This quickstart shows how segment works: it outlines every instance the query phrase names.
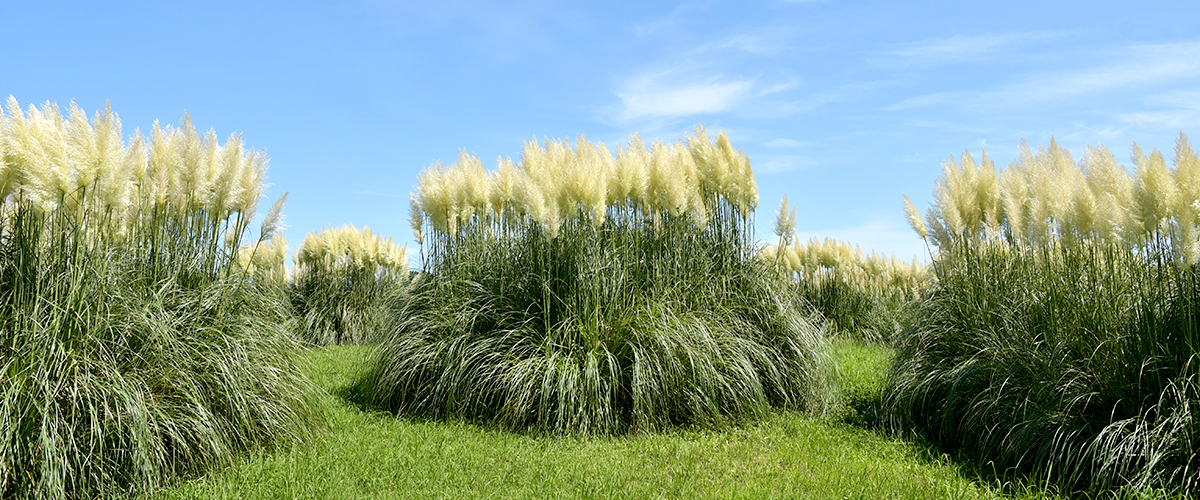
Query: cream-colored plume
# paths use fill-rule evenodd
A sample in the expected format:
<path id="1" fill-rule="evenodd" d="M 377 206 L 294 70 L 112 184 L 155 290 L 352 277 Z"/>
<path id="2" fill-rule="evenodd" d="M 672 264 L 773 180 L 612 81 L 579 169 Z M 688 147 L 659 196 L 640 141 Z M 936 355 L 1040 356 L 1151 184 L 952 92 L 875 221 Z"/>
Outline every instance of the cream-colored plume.
<path id="1" fill-rule="evenodd" d="M 488 173 L 474 156 L 463 152 L 458 162 L 447 167 L 436 163 L 420 172 L 412 206 L 414 220 L 428 220 L 431 231 L 453 237 L 462 228 L 480 228 L 491 235 L 498 228 L 510 228 L 527 222 L 536 223 L 553 239 L 562 227 L 586 219 L 598 227 L 613 213 L 632 215 L 654 221 L 665 217 L 686 217 L 703 228 L 715 211 L 732 208 L 745 219 L 757 204 L 757 188 L 747 156 L 733 149 L 723 131 L 713 143 L 701 125 L 686 140 L 669 143 L 658 141 L 648 148 L 636 133 L 625 148 L 618 147 L 614 152 L 601 142 L 590 142 L 581 134 L 574 143 L 558 140 L 526 141 L 518 164 L 502 158 L 497 169 Z M 430 234 L 420 234 L 421 241 Z"/>

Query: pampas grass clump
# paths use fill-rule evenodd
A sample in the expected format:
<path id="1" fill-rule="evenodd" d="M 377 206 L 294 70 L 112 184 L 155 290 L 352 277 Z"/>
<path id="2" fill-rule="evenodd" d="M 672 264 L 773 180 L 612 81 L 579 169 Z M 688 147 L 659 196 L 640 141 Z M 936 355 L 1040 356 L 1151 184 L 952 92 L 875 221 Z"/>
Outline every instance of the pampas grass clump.
<path id="1" fill-rule="evenodd" d="M 1200 492 L 1200 424 L 1195 416 L 1200 400 L 1200 273 L 1197 263 L 1195 226 L 1200 205 L 1200 164 L 1185 135 L 1179 135 L 1172 169 L 1157 150 L 1147 156 L 1134 144 L 1134 176 L 1102 146 L 1090 148 L 1079 163 L 1054 143 L 1035 152 L 1026 146 L 1018 160 L 1000 172 L 985 158 L 977 164 L 969 155 L 948 163 L 935 191 L 935 202 L 923 220 L 909 201 L 909 215 L 915 229 L 938 249 L 931 271 L 937 278 L 915 316 L 919 320 L 902 335 L 883 406 L 892 424 L 990 464 L 1003 474 L 1016 473 L 1071 491 L 1159 491 L 1190 496 Z"/>
<path id="2" fill-rule="evenodd" d="M 443 418 L 460 418 L 536 432 L 598 434 L 650 431 L 676 425 L 707 425 L 759 415 L 773 407 L 819 411 L 826 395 L 823 335 L 758 255 L 751 230 L 757 190 L 747 157 L 732 147 L 723 132 L 712 141 L 701 126 L 685 141 L 647 146 L 636 135 L 614 154 L 603 143 L 552 141 L 526 143 L 520 163 L 501 158 L 497 170 L 486 171 L 478 159 L 465 153 L 450 167 L 437 164 L 422 172 L 412 203 L 413 229 L 422 246 L 423 269 L 363 385 L 373 402 L 401 413 Z"/>
<path id="3" fill-rule="evenodd" d="M 309 399 L 310 384 L 298 374 L 287 305 L 234 263 L 261 193 L 266 157 L 244 149 L 237 135 L 220 145 L 213 134 L 198 135 L 186 118 L 180 128 L 155 126 L 148 144 L 137 133 L 126 143 L 117 116 L 108 109 L 89 120 L 73 103 L 66 118 L 53 103 L 23 112 L 11 97 L 6 114 L 0 114 L 0 498 L 75 498 L 102 495 L 133 497 L 174 479 L 231 463 L 240 451 L 272 443 L 300 440 L 320 425 Z M 259 230 L 261 242 L 275 232 L 281 204 L 275 206 Z"/>
<path id="4" fill-rule="evenodd" d="M 402 297 L 409 280 L 409 266 L 405 247 L 394 244 L 391 239 L 378 236 L 365 227 L 360 230 L 351 225 L 309 233 L 295 254 L 295 270 L 290 291 L 293 306 L 300 321 L 298 326 L 302 340 L 316 345 L 372 343 L 378 340 L 390 317 L 392 305 Z"/>
<path id="5" fill-rule="evenodd" d="M 800 294 L 827 321 L 833 333 L 872 342 L 888 342 L 910 318 L 908 313 L 911 305 L 918 300 L 930 277 L 924 265 L 915 260 L 908 264 L 891 256 L 863 252 L 857 246 L 827 238 L 823 240 L 812 239 L 803 243 L 794 238 L 794 221 L 794 208 L 788 215 L 786 195 L 776 223 L 776 232 L 780 239 L 779 245 L 768 245 L 761 253 L 762 258 L 783 272 L 790 281 L 797 284 Z"/>

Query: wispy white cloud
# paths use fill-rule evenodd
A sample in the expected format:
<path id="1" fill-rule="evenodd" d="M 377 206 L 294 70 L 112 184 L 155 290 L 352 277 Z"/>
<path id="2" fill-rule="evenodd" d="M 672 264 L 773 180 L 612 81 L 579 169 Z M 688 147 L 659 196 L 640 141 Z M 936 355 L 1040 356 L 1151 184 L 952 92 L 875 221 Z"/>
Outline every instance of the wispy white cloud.
<path id="1" fill-rule="evenodd" d="M 893 63 L 923 65 L 937 65 L 976 61 L 1001 53 L 1016 45 L 1056 38 L 1066 35 L 1059 32 L 1038 31 L 1028 32 L 976 35 L 957 35 L 940 38 L 929 38 L 916 42 L 899 45 L 894 49 L 883 52 L 871 61 L 878 63 Z"/>
<path id="2" fill-rule="evenodd" d="M 1020 75 L 1010 82 L 989 88 L 931 93 L 907 98 L 882 108 L 889 111 L 898 111 L 931 106 L 953 106 L 957 108 L 1009 113 L 1021 107 L 1083 97 L 1093 98 L 1105 93 L 1120 92 L 1128 93 L 1153 91 L 1152 89 L 1184 84 L 1200 79 L 1200 41 L 1128 46 L 1101 55 L 1101 62 L 1089 66 Z M 1195 96 L 1179 95 L 1172 98 L 1163 98 L 1162 105 L 1172 108 L 1157 114 L 1139 113 L 1140 119 L 1151 120 L 1176 120 L 1180 111 L 1189 111 L 1188 103 L 1195 103 Z M 1139 119 L 1131 113 L 1128 118 Z"/>
<path id="3" fill-rule="evenodd" d="M 673 71 L 654 74 L 640 75 L 629 80 L 617 94 L 621 102 L 621 108 L 617 116 L 620 121 L 626 122 L 649 118 L 674 118 L 726 111 L 753 94 L 754 81 L 749 79 L 727 79 L 719 77 L 711 77 L 701 82 L 689 81 L 679 78 Z"/>
<path id="4" fill-rule="evenodd" d="M 759 34 L 741 33 L 717 41 L 709 45 L 713 48 L 721 50 L 728 50 L 730 49 L 753 54 L 767 54 L 775 51 L 779 48 L 778 41 L 770 37 Z M 707 47 L 699 47 L 702 51 Z"/>
<path id="5" fill-rule="evenodd" d="M 771 155 L 765 155 L 759 154 L 753 162 L 753 168 L 756 173 L 765 174 L 769 174 L 794 171 L 812 168 L 817 166 L 817 162 L 811 158 L 805 156 L 793 154 Z"/>
<path id="6" fill-rule="evenodd" d="M 1179 128 L 1200 126 L 1200 91 L 1190 90 L 1188 91 L 1175 91 L 1148 98 L 1145 103 L 1158 109 L 1154 110 L 1118 114 L 1122 122 L 1139 125 L 1154 125 L 1167 128 Z"/>
<path id="7" fill-rule="evenodd" d="M 788 103 L 798 100 L 791 93 L 801 87 L 803 80 L 778 63 L 778 59 L 788 54 L 797 35 L 796 30 L 780 26 L 763 25 L 751 30 L 717 33 L 710 37 L 683 43 L 662 33 L 653 33 L 639 26 L 634 29 L 641 36 L 665 37 L 663 51 L 652 59 L 643 62 L 641 70 L 617 79 L 612 93 L 620 101 L 601 110 L 606 121 L 643 128 L 647 122 L 655 122 L 659 126 L 667 126 L 671 120 L 698 115 L 733 111 L 754 114 L 769 109 L 778 115 L 796 107 Z M 685 3 L 661 19 L 652 21 L 644 26 L 659 26 L 684 21 L 688 11 L 696 6 Z"/>
<path id="8" fill-rule="evenodd" d="M 801 145 L 801 142 L 796 140 L 783 138 L 775 138 L 764 143 L 764 146 L 775 149 L 784 148 L 793 148 Z"/>
<path id="9" fill-rule="evenodd" d="M 801 82 L 799 78 L 790 78 L 788 81 L 768 86 L 757 91 L 758 96 L 765 96 L 782 92 L 793 89 L 799 86 Z"/>
<path id="10" fill-rule="evenodd" d="M 964 96 L 964 92 L 940 92 L 915 96 L 881 108 L 887 111 L 899 111 L 941 104 L 953 101 Z"/>
<path id="11" fill-rule="evenodd" d="M 996 93 L 1000 96 L 1031 101 L 1053 99 L 1075 95 L 1178 83 L 1182 80 L 1200 77 L 1200 41 L 1163 44 L 1129 46 L 1111 55 L 1106 62 L 1095 66 L 1072 71 L 1063 71 L 1034 75 Z"/>

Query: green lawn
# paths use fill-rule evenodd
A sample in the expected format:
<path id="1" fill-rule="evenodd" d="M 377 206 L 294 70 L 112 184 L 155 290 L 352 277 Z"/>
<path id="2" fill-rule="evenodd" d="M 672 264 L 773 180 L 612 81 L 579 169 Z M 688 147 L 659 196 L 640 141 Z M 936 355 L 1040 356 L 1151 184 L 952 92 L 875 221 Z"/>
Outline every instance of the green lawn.
<path id="1" fill-rule="evenodd" d="M 369 347 L 335 346 L 310 350 L 311 378 L 330 393 L 325 396 L 330 432 L 294 449 L 258 453 L 233 467 L 158 493 L 159 498 L 556 498 L 567 497 L 600 498 L 785 497 L 820 498 L 1000 498 L 995 489 L 973 482 L 951 461 L 915 444 L 890 438 L 852 424 L 863 420 L 861 403 L 877 390 L 891 353 L 886 349 L 836 340 L 834 353 L 841 365 L 839 375 L 845 394 L 831 416 L 816 419 L 803 414 L 781 413 L 759 422 L 746 423 L 718 430 L 679 430 L 670 433 L 610 438 L 561 438 L 520 434 L 456 422 L 418 422 L 360 408 L 340 397 L 370 354 Z"/>

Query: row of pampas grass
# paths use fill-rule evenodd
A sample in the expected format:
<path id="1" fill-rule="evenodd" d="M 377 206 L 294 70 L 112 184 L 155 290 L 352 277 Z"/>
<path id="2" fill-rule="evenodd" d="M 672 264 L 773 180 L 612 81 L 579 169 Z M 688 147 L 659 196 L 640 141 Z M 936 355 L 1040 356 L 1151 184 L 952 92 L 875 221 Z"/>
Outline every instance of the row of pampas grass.
<path id="1" fill-rule="evenodd" d="M 308 343 L 319 345 L 375 343 L 379 341 L 398 303 L 403 300 L 409 281 L 409 265 L 405 246 L 397 245 L 389 238 L 379 237 L 368 228 L 358 229 L 351 225 L 309 233 L 296 252 L 294 271 L 289 288 L 292 305 L 299 320 L 299 336 Z"/>
<path id="2" fill-rule="evenodd" d="M 681 424 L 707 424 L 758 415 L 772 407 L 815 410 L 823 406 L 827 382 L 823 333 L 763 261 L 758 258 L 752 230 L 757 191 L 746 155 L 733 149 L 723 132 L 713 141 L 701 126 L 684 141 L 648 147 L 636 136 L 614 155 L 602 143 L 553 141 L 526 144 L 519 164 L 502 158 L 497 169 L 488 173 L 474 156 L 463 154 L 454 166 L 435 165 L 421 173 L 412 204 L 413 228 L 422 245 L 423 268 L 362 386 L 369 400 L 405 414 L 460 418 L 537 432 L 599 434 L 645 431 Z"/>
<path id="3" fill-rule="evenodd" d="M 24 112 L 10 97 L 7 113 L 0 113 L 0 498 L 77 498 L 98 495 L 133 496 L 176 478 L 232 462 L 240 450 L 272 443 L 300 440 L 321 426 L 310 400 L 310 384 L 299 375 L 289 312 L 280 294 L 264 289 L 234 264 L 262 191 L 266 160 L 263 153 L 245 150 L 237 135 L 220 145 L 213 134 L 198 134 L 186 118 L 179 128 L 155 126 L 148 143 L 137 133 L 126 143 L 117 115 L 106 109 L 91 120 L 73 103 L 65 115 L 53 103 Z M 258 230 L 262 240 L 276 232 L 281 204 L 275 205 Z"/>
<path id="4" fill-rule="evenodd" d="M 1090 148 L 1079 163 L 1054 143 L 1035 152 L 1027 148 L 1009 168 L 997 172 L 987 160 L 977 163 L 968 155 L 947 163 L 935 190 L 935 202 L 922 220 L 909 201 L 909 213 L 915 229 L 938 249 L 932 271 L 936 281 L 919 306 L 916 323 L 902 335 L 884 404 L 891 423 L 990 464 L 1002 473 L 1016 472 L 1068 491 L 1154 490 L 1191 496 L 1200 491 L 1200 424 L 1196 416 L 1200 401 L 1200 269 L 1196 263 L 1196 207 L 1200 207 L 1200 164 L 1185 135 L 1179 135 L 1172 169 L 1157 150 L 1147 156 L 1134 144 L 1135 175 L 1131 175 L 1101 146 Z"/>
<path id="5" fill-rule="evenodd" d="M 796 216 L 794 207 L 789 210 L 787 196 L 784 195 L 775 223 L 775 234 L 779 239 L 778 244 L 765 246 L 759 256 L 782 271 L 789 281 L 797 285 L 802 299 L 820 313 L 834 333 L 870 342 L 887 343 L 910 319 L 911 305 L 918 300 L 929 284 L 930 276 L 925 266 L 917 261 L 903 262 L 890 255 L 863 252 L 858 246 L 827 238 L 820 240 L 813 238 L 803 243 L 795 237 Z"/>

